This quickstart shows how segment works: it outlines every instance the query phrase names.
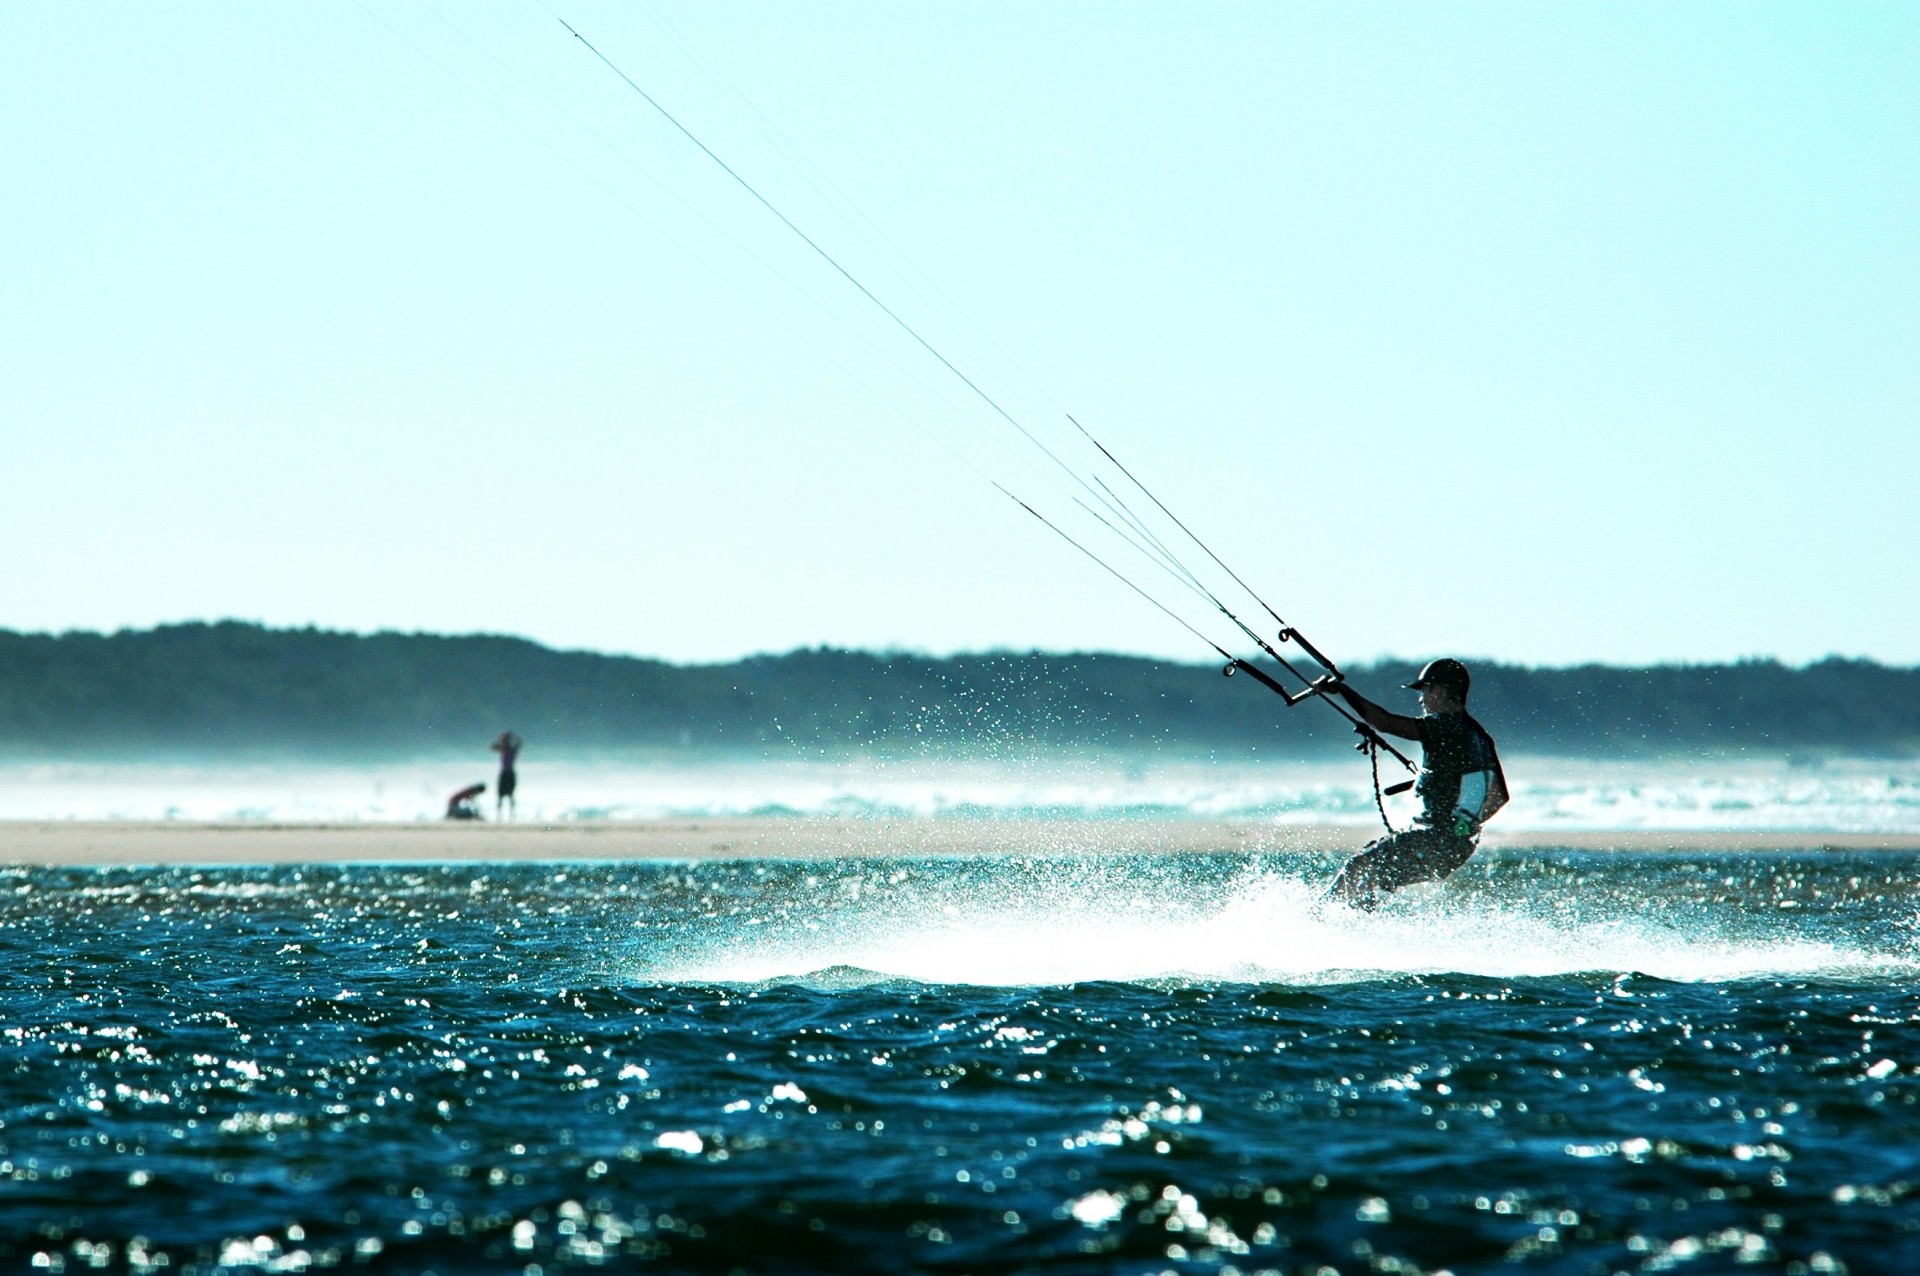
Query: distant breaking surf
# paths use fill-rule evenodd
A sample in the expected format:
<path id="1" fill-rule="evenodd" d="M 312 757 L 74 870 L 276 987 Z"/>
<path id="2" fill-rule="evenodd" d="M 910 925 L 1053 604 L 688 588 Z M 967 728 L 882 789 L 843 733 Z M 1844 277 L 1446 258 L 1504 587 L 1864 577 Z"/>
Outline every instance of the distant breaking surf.
<path id="1" fill-rule="evenodd" d="M 1378 825 L 1365 769 L 1342 763 L 1254 764 L 1193 761 L 911 762 L 767 762 L 643 766 L 630 763 L 542 762 L 536 752 L 522 768 L 519 815 L 526 820 L 559 821 L 796 815 L 860 818 L 1099 818 L 1189 817 L 1262 820 L 1281 825 Z M 1516 798 L 1493 827 L 1505 832 L 1590 830 L 1920 832 L 1920 761 L 1847 761 L 1806 768 L 1781 761 L 1681 761 L 1617 764 L 1521 757 L 1508 766 Z M 299 822 L 411 821 L 439 819 L 451 791 L 493 777 L 486 760 L 347 766 L 176 767 L 127 764 L 16 764 L 0 767 L 0 819 Z M 1410 798 L 1388 803 L 1398 824 L 1412 818 Z"/>

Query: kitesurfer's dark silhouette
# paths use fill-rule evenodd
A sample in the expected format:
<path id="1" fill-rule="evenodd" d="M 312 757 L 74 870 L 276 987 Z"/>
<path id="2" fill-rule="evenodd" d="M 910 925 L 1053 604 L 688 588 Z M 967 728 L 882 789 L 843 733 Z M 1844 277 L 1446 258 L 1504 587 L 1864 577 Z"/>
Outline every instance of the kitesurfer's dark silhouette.
<path id="1" fill-rule="evenodd" d="M 1459 660 L 1441 659 L 1429 663 L 1408 687 L 1419 692 L 1424 713 L 1419 718 L 1393 713 L 1361 695 L 1344 682 L 1331 683 L 1326 690 L 1342 696 L 1367 725 L 1378 731 L 1420 742 L 1424 757 L 1417 790 L 1424 808 L 1412 828 L 1378 839 L 1345 865 L 1328 892 L 1330 898 L 1370 912 L 1384 895 L 1412 883 L 1445 879 L 1474 853 L 1482 824 L 1508 802 L 1508 791 L 1493 739 L 1466 711 L 1471 675 Z"/>

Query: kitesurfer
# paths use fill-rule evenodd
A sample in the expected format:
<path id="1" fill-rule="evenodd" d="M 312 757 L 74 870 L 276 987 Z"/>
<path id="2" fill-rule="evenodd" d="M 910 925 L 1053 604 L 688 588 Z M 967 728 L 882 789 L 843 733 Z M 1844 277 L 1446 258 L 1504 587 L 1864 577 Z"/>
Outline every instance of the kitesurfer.
<path id="1" fill-rule="evenodd" d="M 1342 697 L 1371 729 L 1420 742 L 1424 760 L 1416 791 L 1424 806 L 1413 827 L 1377 840 L 1345 865 L 1328 892 L 1329 897 L 1365 911 L 1375 909 L 1383 895 L 1415 882 L 1444 880 L 1474 853 L 1482 824 L 1506 803 L 1509 795 L 1493 738 L 1466 710 L 1471 676 L 1462 662 L 1446 657 L 1427 664 L 1407 687 L 1419 693 L 1424 715 L 1416 718 L 1394 713 L 1367 699 L 1343 681 L 1333 681 L 1328 689 Z"/>

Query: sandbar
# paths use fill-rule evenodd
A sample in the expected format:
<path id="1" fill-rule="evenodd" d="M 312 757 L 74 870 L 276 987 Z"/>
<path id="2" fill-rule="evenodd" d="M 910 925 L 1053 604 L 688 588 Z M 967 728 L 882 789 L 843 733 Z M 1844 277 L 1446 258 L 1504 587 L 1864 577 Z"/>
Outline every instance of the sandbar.
<path id="1" fill-rule="evenodd" d="M 656 861 L 823 858 L 855 856 L 947 856 L 1178 852 L 1351 853 L 1377 835 L 1377 828 L 1358 825 L 1296 825 L 1257 820 L 746 817 L 541 823 L 361 822 L 299 824 L 255 822 L 0 821 L 0 864 L 67 866 L 208 865 L 375 862 Z M 1807 831 L 1489 830 L 1482 846 L 1505 851 L 1554 849 L 1739 853 L 1784 850 L 1920 850 L 1920 834 Z"/>

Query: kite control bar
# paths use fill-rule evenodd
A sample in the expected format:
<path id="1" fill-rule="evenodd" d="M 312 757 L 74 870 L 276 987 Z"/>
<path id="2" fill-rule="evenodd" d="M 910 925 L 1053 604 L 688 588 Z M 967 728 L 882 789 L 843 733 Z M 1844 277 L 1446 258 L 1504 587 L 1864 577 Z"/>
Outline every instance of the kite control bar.
<path id="1" fill-rule="evenodd" d="M 1233 658 L 1223 668 L 1224 676 L 1231 677 L 1243 671 L 1281 697 L 1285 704 L 1292 707 L 1316 697 L 1325 696 L 1344 683 L 1344 675 L 1295 631 L 1287 628 L 1280 633 L 1281 641 L 1294 641 L 1331 672 L 1311 680 L 1299 693 L 1290 692 L 1268 673 L 1245 659 Z M 1352 723 L 1361 739 L 1356 748 L 1363 752 L 1384 751 L 1398 760 L 1410 771 L 1418 770 L 1412 761 L 1363 721 L 1356 719 L 1336 702 L 1328 702 Z M 1404 792 L 1413 787 L 1413 781 L 1406 781 L 1383 790 L 1390 795 Z"/>
<path id="2" fill-rule="evenodd" d="M 1278 637 L 1282 643 L 1291 641 L 1297 645 L 1323 667 L 1328 670 L 1332 680 L 1336 681 L 1341 680 L 1344 676 L 1335 664 L 1320 652 L 1298 631 L 1290 626 L 1279 630 Z"/>
<path id="3" fill-rule="evenodd" d="M 1315 696 L 1324 694 L 1342 679 L 1336 674 L 1329 674 L 1313 680 L 1299 693 L 1290 693 L 1274 678 L 1256 666 L 1245 660 L 1236 658 L 1226 665 L 1223 671 L 1224 676 L 1231 677 L 1237 672 L 1244 671 L 1280 696 L 1290 708 Z"/>

